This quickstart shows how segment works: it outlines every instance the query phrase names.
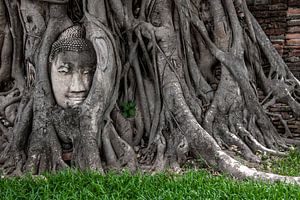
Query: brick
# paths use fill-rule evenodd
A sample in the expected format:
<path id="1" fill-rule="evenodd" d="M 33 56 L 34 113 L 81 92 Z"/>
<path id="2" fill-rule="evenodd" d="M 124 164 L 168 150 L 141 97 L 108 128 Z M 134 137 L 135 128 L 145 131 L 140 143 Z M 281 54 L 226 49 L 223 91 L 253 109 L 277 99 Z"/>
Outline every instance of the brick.
<path id="1" fill-rule="evenodd" d="M 300 57 L 300 50 L 298 49 L 293 49 L 288 53 L 288 57 L 294 57 L 292 56 L 296 57 Z"/>
<path id="2" fill-rule="evenodd" d="M 288 8 L 287 14 L 288 16 L 295 15 L 300 15 L 300 8 L 295 8 L 289 7 L 291 8 Z"/>
<path id="3" fill-rule="evenodd" d="M 286 22 L 274 22 L 272 23 L 264 24 L 260 25 L 265 28 L 271 29 L 286 28 Z"/>
<path id="4" fill-rule="evenodd" d="M 283 28 L 279 29 L 269 29 L 265 30 L 265 33 L 268 35 L 280 35 L 285 33 L 286 31 L 286 29 L 281 29 Z"/>
<path id="5" fill-rule="evenodd" d="M 296 19 L 292 20 L 288 20 L 287 22 L 287 26 L 300 26 L 300 19 Z"/>
<path id="6" fill-rule="evenodd" d="M 288 34 L 286 35 L 286 39 L 300 39 L 300 33 L 291 33 L 293 34 Z"/>
<path id="7" fill-rule="evenodd" d="M 291 56 L 293 57 L 289 57 L 285 59 L 287 62 L 299 62 L 300 61 L 300 57 L 296 56 Z"/>
<path id="8" fill-rule="evenodd" d="M 299 67 L 300 69 L 300 62 L 295 62 L 297 63 L 287 63 L 287 64 L 291 70 L 300 70 Z"/>
<path id="9" fill-rule="evenodd" d="M 300 6 L 300 1 L 298 0 L 289 0 L 288 3 L 289 6 Z"/>
<path id="10" fill-rule="evenodd" d="M 273 44 L 273 46 L 277 49 L 282 49 L 283 51 L 283 45 L 277 44 Z"/>
<path id="11" fill-rule="evenodd" d="M 287 13 L 286 11 L 275 11 L 277 12 L 271 11 L 258 11 L 260 12 L 256 12 L 254 13 L 257 18 L 262 18 L 277 17 L 286 17 Z"/>
<path id="12" fill-rule="evenodd" d="M 300 45 L 296 45 L 292 46 L 285 45 L 285 47 L 284 45 L 285 51 L 289 51 L 291 49 L 300 49 Z"/>
<path id="13" fill-rule="evenodd" d="M 292 27 L 288 27 L 287 30 L 288 33 L 300 33 L 300 26 L 294 26 Z"/>
<path id="14" fill-rule="evenodd" d="M 300 44 L 300 38 L 296 39 L 289 39 L 286 41 L 286 45 L 293 46 L 299 46 Z"/>
<path id="15" fill-rule="evenodd" d="M 260 5 L 258 6 L 253 6 L 249 7 L 251 11 L 256 12 L 254 11 L 268 10 L 269 10 L 269 5 Z"/>
<path id="16" fill-rule="evenodd" d="M 290 69 L 294 75 L 298 78 L 300 78 L 300 0 L 269 0 L 268 3 L 261 1 L 261 4 L 258 5 L 259 2 L 254 0 L 247 0 L 251 1 L 255 4 L 249 7 L 251 11 L 254 15 L 266 33 L 269 37 L 275 48 L 284 59 Z M 269 108 L 275 113 L 280 113 L 284 112 L 285 118 L 291 115 L 289 108 L 283 105 L 276 105 L 277 106 Z M 263 58 L 263 70 L 267 72 L 269 70 L 270 66 L 266 64 L 266 59 Z M 274 118 L 273 121 L 278 123 L 278 119 Z M 298 132 L 300 133 L 300 120 L 299 123 L 299 128 Z M 262 99 L 265 97 L 261 96 L 258 98 Z M 292 119 L 296 121 L 298 120 Z"/>
<path id="17" fill-rule="evenodd" d="M 295 20 L 300 19 L 300 15 L 289 15 L 288 17 L 287 15 L 287 20 Z"/>
<path id="18" fill-rule="evenodd" d="M 288 127 L 292 129 L 296 129 L 299 128 L 298 125 L 289 125 Z"/>
<path id="19" fill-rule="evenodd" d="M 274 46 L 277 45 L 275 46 L 279 46 L 283 48 L 285 43 L 285 40 L 278 40 L 270 39 Z"/>
<path id="20" fill-rule="evenodd" d="M 285 34 L 281 34 L 283 35 L 274 36 L 270 36 L 270 39 L 275 42 L 277 43 L 281 43 L 282 40 L 284 43 L 286 36 L 285 38 Z"/>
<path id="21" fill-rule="evenodd" d="M 258 18 L 256 17 L 258 22 L 261 24 L 264 23 L 270 23 L 279 22 L 286 23 L 286 16 L 282 16 L 284 17 L 280 17 L 264 18 Z"/>
<path id="22" fill-rule="evenodd" d="M 287 4 L 288 0 L 270 0 L 269 4 L 270 3 L 271 4 L 275 4 L 282 3 Z"/>
<path id="23" fill-rule="evenodd" d="M 287 4 L 281 3 L 280 4 L 270 5 L 269 6 L 269 10 L 275 11 L 280 10 L 287 10 L 288 8 Z"/>
<path id="24" fill-rule="evenodd" d="M 65 152 L 62 154 L 62 158 L 64 161 L 68 161 L 72 160 L 72 152 Z"/>
<path id="25" fill-rule="evenodd" d="M 269 4 L 269 0 L 254 0 L 254 5 L 267 4 Z"/>

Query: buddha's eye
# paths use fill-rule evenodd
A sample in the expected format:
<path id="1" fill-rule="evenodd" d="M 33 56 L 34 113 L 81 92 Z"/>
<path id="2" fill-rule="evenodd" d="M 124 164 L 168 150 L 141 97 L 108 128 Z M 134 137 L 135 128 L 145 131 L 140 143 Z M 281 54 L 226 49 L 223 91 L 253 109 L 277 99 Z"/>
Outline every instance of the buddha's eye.
<path id="1" fill-rule="evenodd" d="M 69 67 L 63 65 L 58 68 L 58 72 L 65 75 L 66 74 L 70 72 L 70 71 Z"/>
<path id="2" fill-rule="evenodd" d="M 81 72 L 85 75 L 88 75 L 93 73 L 93 69 L 85 69 Z"/>
<path id="3" fill-rule="evenodd" d="M 84 74 L 86 75 L 92 73 L 88 70 L 84 70 L 83 73 Z"/>

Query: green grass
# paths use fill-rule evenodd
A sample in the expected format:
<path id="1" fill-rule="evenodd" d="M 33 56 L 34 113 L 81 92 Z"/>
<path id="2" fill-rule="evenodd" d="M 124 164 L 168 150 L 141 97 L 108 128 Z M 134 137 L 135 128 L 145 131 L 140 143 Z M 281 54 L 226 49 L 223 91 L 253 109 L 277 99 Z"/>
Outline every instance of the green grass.
<path id="1" fill-rule="evenodd" d="M 271 171 L 271 172 L 283 175 L 296 176 L 300 176 L 300 149 L 294 149 L 289 152 L 288 156 L 281 158 L 266 158 L 268 159 L 264 161 L 263 168 L 265 170 Z"/>
<path id="2" fill-rule="evenodd" d="M 144 175 L 125 173 L 119 175 L 115 173 L 110 173 L 104 176 L 94 172 L 81 172 L 68 170 L 54 174 L 44 174 L 45 178 L 28 176 L 21 178 L 4 179 L 0 180 L 0 199 L 10 200 L 21 199 L 269 199 L 300 199 L 300 187 L 293 185 L 288 185 L 280 183 L 272 184 L 263 183 L 251 181 L 238 181 L 224 175 L 214 176 L 206 171 L 188 172 L 183 175 L 179 175 L 168 173 L 163 173 L 152 175 L 148 174 Z"/>
<path id="3" fill-rule="evenodd" d="M 239 181 L 231 178 L 225 175 L 220 175 L 216 176 L 206 170 L 194 171 L 189 171 L 181 175 L 168 172 L 153 175 L 147 174 L 137 174 L 133 175 L 125 172 L 121 174 L 113 173 L 109 173 L 103 176 L 95 172 L 83 172 L 72 170 L 68 170 L 53 174 L 44 174 L 44 176 L 37 176 L 33 177 L 29 175 L 21 178 L 0 179 L 0 199 L 10 200 L 21 199 L 99 199 L 191 199 L 269 199 L 300 199 L 300 187 L 298 186 L 279 183 L 272 184 L 254 181 L 250 180 L 246 181 Z M 287 157 L 279 159 L 272 160 L 268 157 L 265 158 L 263 167 L 268 171 L 285 175 L 300 176 L 300 149 L 292 150 Z"/>

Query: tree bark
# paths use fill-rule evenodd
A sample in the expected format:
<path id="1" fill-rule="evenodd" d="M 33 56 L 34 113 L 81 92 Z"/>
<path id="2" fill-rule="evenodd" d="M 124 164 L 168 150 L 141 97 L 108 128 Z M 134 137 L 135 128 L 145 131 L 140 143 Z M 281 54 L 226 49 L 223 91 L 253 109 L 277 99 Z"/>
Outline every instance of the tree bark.
<path id="1" fill-rule="evenodd" d="M 20 175 L 28 171 L 35 174 L 71 167 L 96 170 L 102 172 L 127 168 L 132 171 L 141 170 L 162 170 L 169 168 L 178 171 L 190 155 L 195 159 L 201 156 L 209 166 L 241 179 L 251 178 L 269 181 L 281 181 L 300 184 L 300 177 L 289 177 L 257 171 L 237 161 L 235 156 L 242 156 L 244 160 L 259 164 L 261 159 L 257 152 L 280 156 L 284 156 L 289 144 L 278 132 L 269 117 L 275 115 L 267 111 L 267 107 L 276 102 L 286 103 L 293 110 L 295 118 L 300 114 L 300 105 L 294 94 L 300 87 L 299 81 L 290 71 L 248 9 L 245 0 L 216 0 L 211 2 L 200 0 L 130 0 L 126 1 L 116 0 L 45 0 L 35 1 L 31 0 L 17 1 L 0 0 L 0 45 L 1 51 L 0 86 L 0 168 L 7 175 Z M 93 45 L 98 60 L 89 93 L 82 104 L 75 108 L 62 108 L 56 103 L 49 74 L 49 55 L 52 45 L 61 33 L 76 23 L 85 30 L 85 36 Z M 271 67 L 270 73 L 266 74 L 262 68 L 260 54 L 267 59 Z M 266 98 L 261 103 L 257 93 L 258 89 L 262 89 Z M 283 118 L 279 117 L 288 134 L 293 135 Z M 216 74 L 219 69 L 220 75 Z"/>

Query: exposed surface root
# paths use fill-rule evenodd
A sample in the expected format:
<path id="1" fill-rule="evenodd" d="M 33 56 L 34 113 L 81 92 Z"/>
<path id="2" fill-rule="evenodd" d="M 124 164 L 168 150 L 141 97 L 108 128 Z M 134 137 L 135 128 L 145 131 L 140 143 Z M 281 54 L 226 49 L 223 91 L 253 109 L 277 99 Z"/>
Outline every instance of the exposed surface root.
<path id="1" fill-rule="evenodd" d="M 226 172 L 239 179 L 251 178 L 274 182 L 278 181 L 300 184 L 300 178 L 284 176 L 263 172 L 247 167 L 243 163 L 261 164 L 261 155 L 285 156 L 290 144 L 299 145 L 299 141 L 280 137 L 269 116 L 279 118 L 286 132 L 284 137 L 292 137 L 293 133 L 282 116 L 267 110 L 272 104 L 280 102 L 288 105 L 296 117 L 300 114 L 300 105 L 296 94 L 300 86 L 299 81 L 293 76 L 247 8 L 246 0 L 222 0 L 206 1 L 186 0 L 124 1 L 84 0 L 73 9 L 74 4 L 63 1 L 29 1 L 5 0 L 5 6 L 0 3 L 0 10 L 5 10 L 6 15 L 0 15 L 0 43 L 1 53 L 0 84 L 4 83 L 5 90 L 0 92 L 0 169 L 7 175 L 20 175 L 26 172 L 38 174 L 48 171 L 55 171 L 69 167 L 96 170 L 102 172 L 126 168 L 133 172 L 138 170 L 161 171 L 168 169 L 179 172 L 188 159 L 203 159 L 206 165 L 215 170 Z M 51 46 L 61 32 L 75 23 L 81 25 L 85 31 L 84 35 L 93 45 L 97 58 L 97 63 L 91 87 L 83 103 L 74 108 L 62 108 L 56 105 L 49 73 L 48 58 Z M 271 67 L 268 75 L 262 70 L 261 57 L 266 57 Z M 259 101 L 258 91 L 264 90 L 264 101 Z"/>

